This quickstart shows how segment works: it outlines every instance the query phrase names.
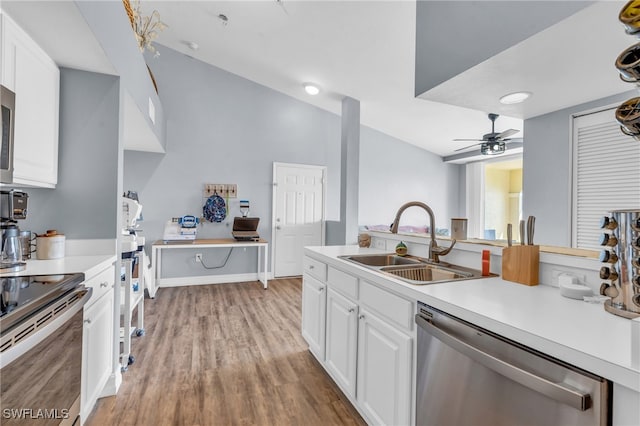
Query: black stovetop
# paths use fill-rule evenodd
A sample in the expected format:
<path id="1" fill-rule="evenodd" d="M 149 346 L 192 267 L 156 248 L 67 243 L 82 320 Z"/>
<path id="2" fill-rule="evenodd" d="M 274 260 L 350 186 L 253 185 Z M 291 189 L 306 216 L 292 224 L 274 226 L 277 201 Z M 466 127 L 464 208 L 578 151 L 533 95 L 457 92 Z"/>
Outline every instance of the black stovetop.
<path id="1" fill-rule="evenodd" d="M 73 290 L 84 281 L 84 273 L 74 274 L 46 275 L 16 276 L 0 276 L 0 286 L 1 290 L 0 297 L 0 334 L 62 297 Z"/>

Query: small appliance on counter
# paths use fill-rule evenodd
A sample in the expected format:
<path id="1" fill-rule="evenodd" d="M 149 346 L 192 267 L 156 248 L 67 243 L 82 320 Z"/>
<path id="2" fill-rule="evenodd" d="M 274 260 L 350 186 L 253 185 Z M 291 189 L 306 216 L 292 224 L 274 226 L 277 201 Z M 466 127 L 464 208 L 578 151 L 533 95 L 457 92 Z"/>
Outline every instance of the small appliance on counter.
<path id="1" fill-rule="evenodd" d="M 55 230 L 47 230 L 45 234 L 39 235 L 36 236 L 36 258 L 40 260 L 59 259 L 65 257 L 65 246 L 66 236 Z"/>
<path id="2" fill-rule="evenodd" d="M 0 265 L 0 272 L 14 272 L 26 269 L 26 263 L 22 261 L 22 249 L 20 239 L 20 231 L 16 221 L 26 219 L 27 213 L 28 195 L 24 192 L 13 189 L 0 191 L 0 227 L 2 230 L 2 241 Z"/>
<path id="3" fill-rule="evenodd" d="M 600 255 L 600 261 L 604 263 L 600 270 L 600 278 L 604 281 L 600 288 L 600 294 L 612 298 L 604 303 L 605 311 L 630 319 L 640 317 L 640 210 L 616 210 L 610 212 L 609 216 L 603 217 L 600 225 L 604 232 L 601 237 L 600 244 L 604 247 Z"/>
<path id="4" fill-rule="evenodd" d="M 163 241 L 167 242 L 174 241 L 192 241 L 196 239 L 197 233 L 197 226 L 200 222 L 198 218 L 192 215 L 187 215 L 176 218 L 173 218 L 165 224 L 163 236 Z"/>

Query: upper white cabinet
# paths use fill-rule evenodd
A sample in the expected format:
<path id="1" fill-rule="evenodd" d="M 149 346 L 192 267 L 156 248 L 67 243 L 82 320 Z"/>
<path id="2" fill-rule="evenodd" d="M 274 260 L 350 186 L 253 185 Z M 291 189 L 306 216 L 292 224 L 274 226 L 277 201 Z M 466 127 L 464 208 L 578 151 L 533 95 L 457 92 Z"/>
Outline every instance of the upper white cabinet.
<path id="1" fill-rule="evenodd" d="M 13 182 L 17 186 L 28 186 L 54 188 L 57 182 L 58 164 L 59 87 L 60 77 L 59 70 L 55 63 L 5 12 L 1 16 L 2 53 L 0 79 L 3 85 L 16 93 L 15 108 L 14 160 Z"/>

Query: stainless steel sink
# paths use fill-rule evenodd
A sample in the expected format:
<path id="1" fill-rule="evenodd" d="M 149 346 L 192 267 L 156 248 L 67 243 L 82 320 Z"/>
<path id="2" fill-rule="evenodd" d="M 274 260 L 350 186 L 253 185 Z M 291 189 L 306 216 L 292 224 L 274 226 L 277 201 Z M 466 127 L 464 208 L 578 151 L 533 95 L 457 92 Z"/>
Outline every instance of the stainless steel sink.
<path id="1" fill-rule="evenodd" d="M 360 255 L 338 256 L 348 261 L 356 263 L 378 271 L 382 273 L 391 275 L 408 283 L 415 285 L 424 285 L 443 282 L 463 280 L 479 278 L 484 278 L 479 270 L 454 265 L 444 262 L 435 263 L 428 260 L 413 256 L 403 257 L 392 254 L 378 254 L 376 255 Z M 494 273 L 490 276 L 496 276 Z"/>
<path id="2" fill-rule="evenodd" d="M 403 257 L 393 254 L 381 254 L 377 255 L 362 255 L 340 256 L 341 258 L 367 266 L 376 267 L 381 267 L 395 265 L 417 265 L 421 264 L 420 260 L 412 258 Z"/>
<path id="3" fill-rule="evenodd" d="M 480 277 L 480 274 L 476 275 L 472 272 L 465 271 L 458 269 L 447 268 L 429 264 L 418 265 L 387 267 L 380 268 L 380 271 L 389 274 L 391 274 L 411 284 L 420 285 L 428 284 L 438 282 L 459 280 Z"/>

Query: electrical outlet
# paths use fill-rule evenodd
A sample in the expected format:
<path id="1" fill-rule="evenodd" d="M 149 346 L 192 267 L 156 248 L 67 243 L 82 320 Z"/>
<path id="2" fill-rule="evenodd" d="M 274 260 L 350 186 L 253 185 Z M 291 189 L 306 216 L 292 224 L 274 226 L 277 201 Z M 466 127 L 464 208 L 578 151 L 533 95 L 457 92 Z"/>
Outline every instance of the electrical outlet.
<path id="1" fill-rule="evenodd" d="M 201 253 L 197 253 L 195 256 L 195 261 L 198 262 L 202 262 L 202 255 Z"/>

